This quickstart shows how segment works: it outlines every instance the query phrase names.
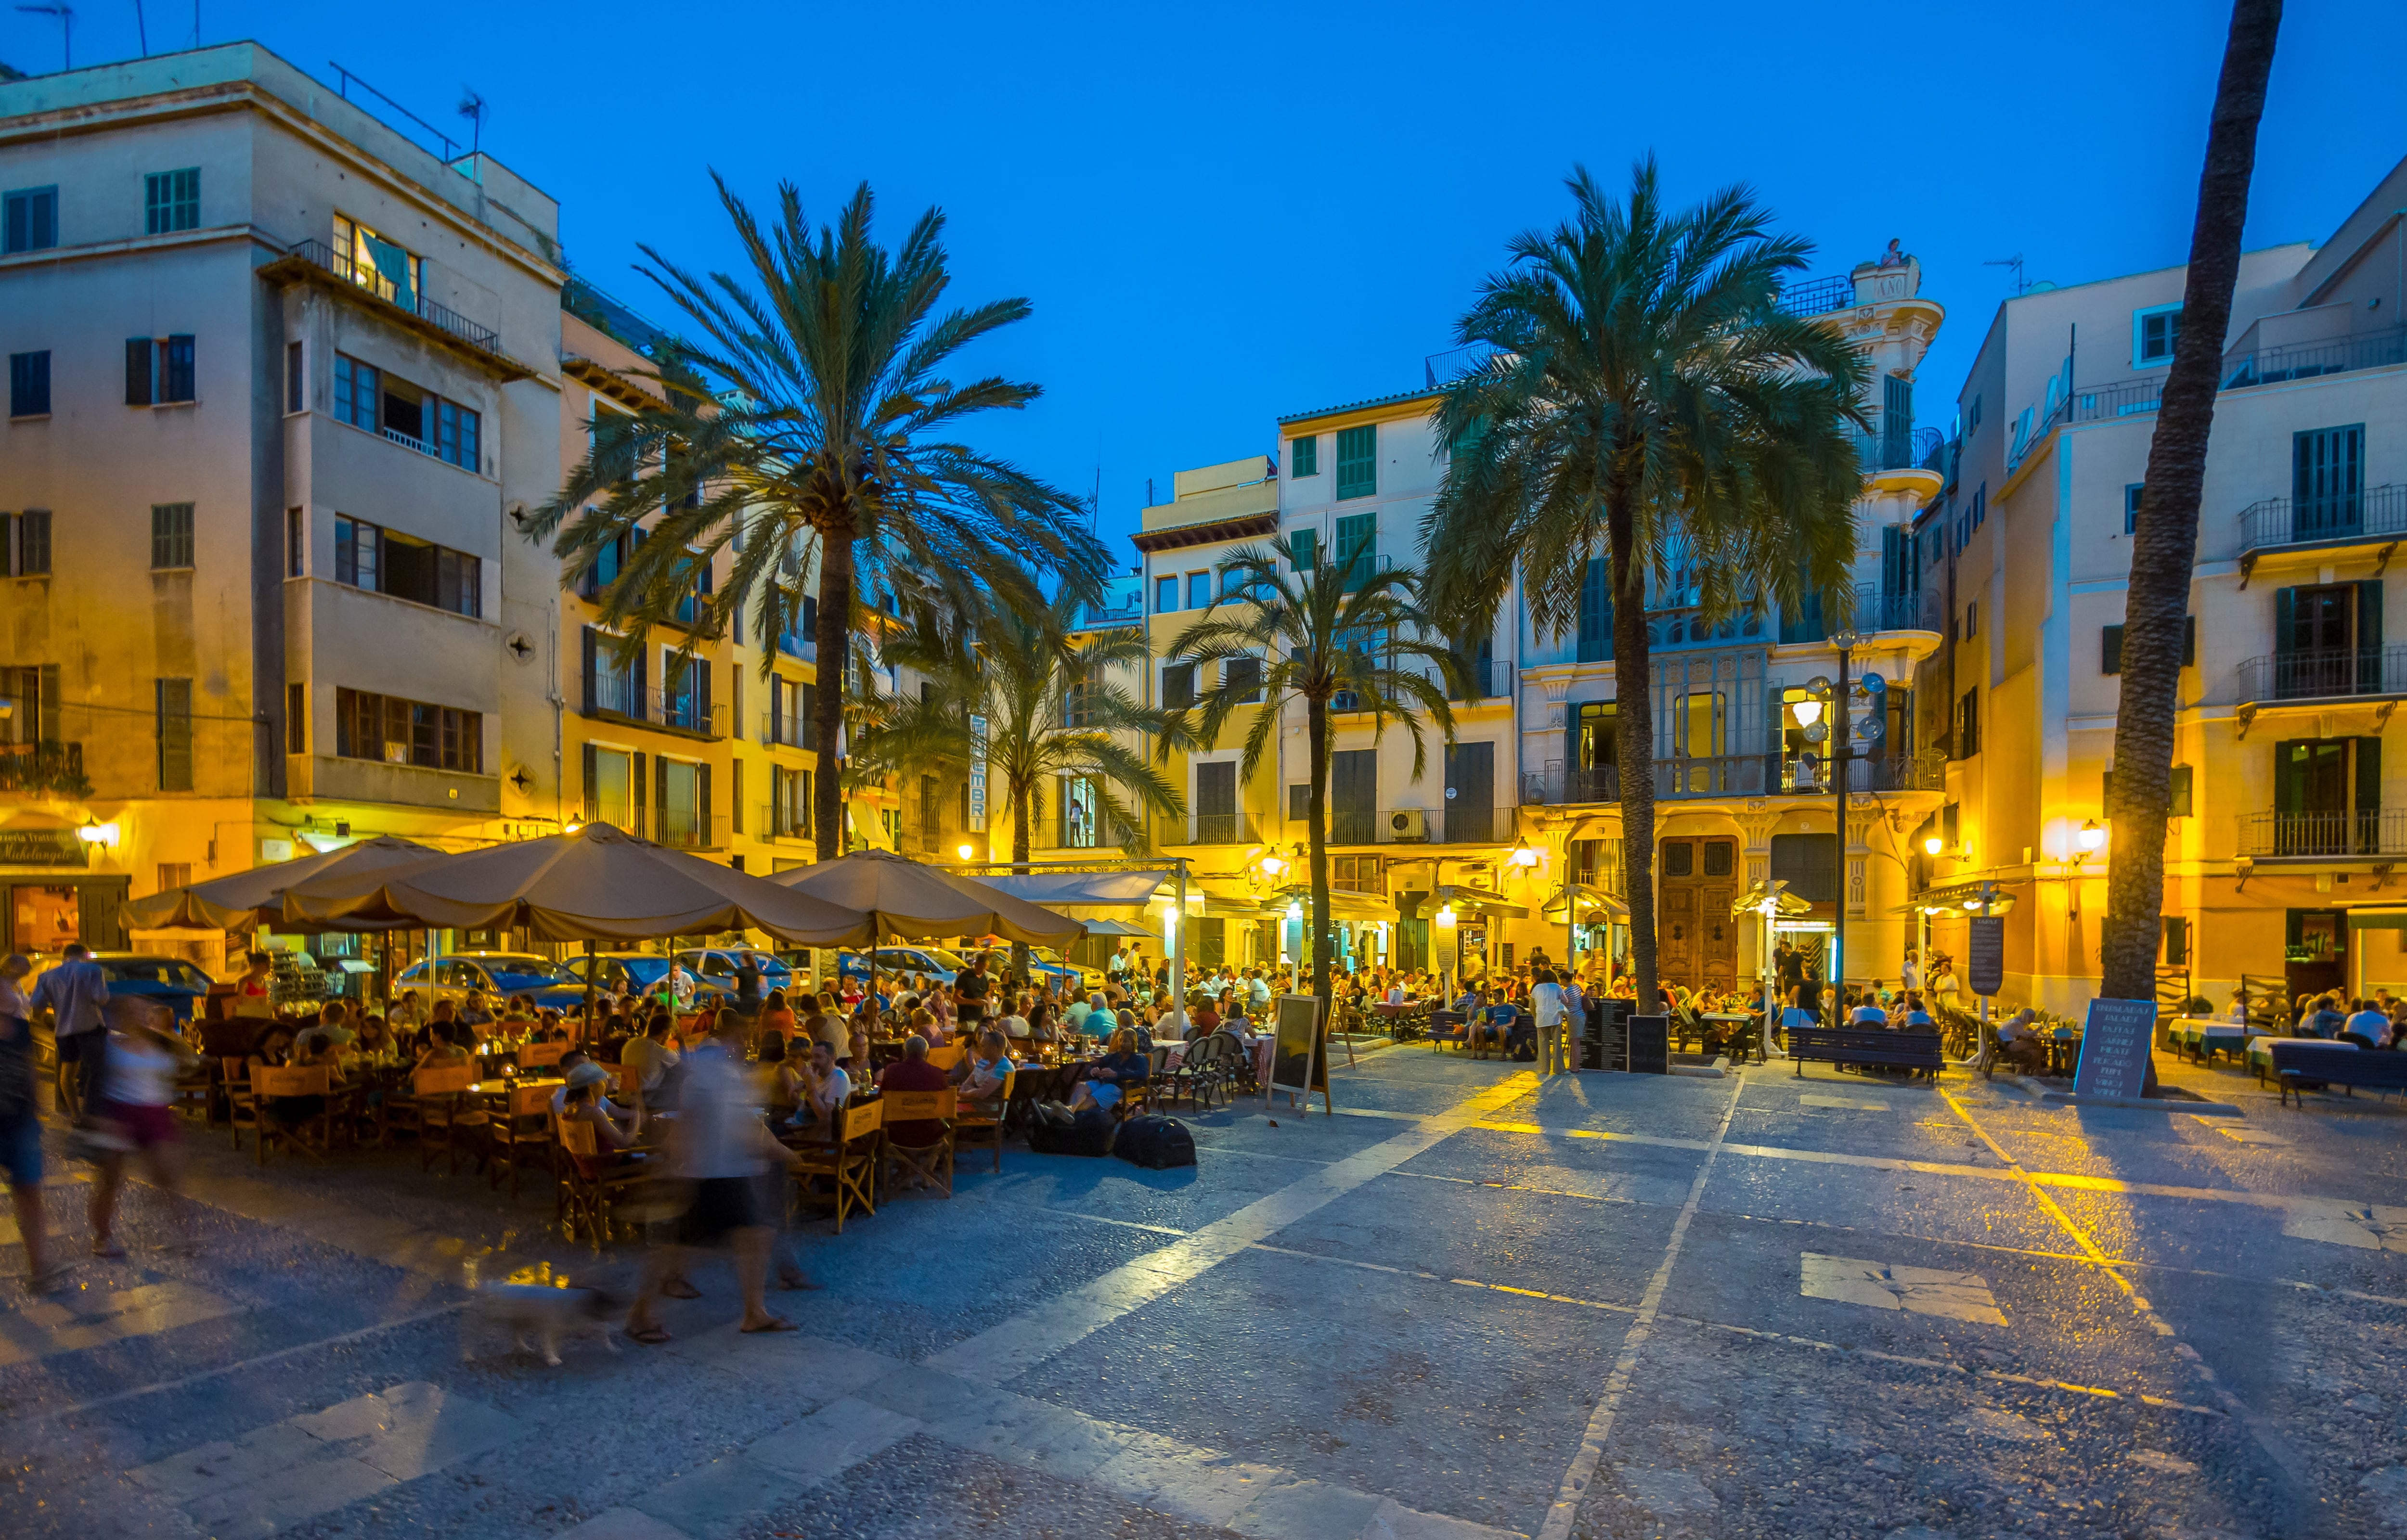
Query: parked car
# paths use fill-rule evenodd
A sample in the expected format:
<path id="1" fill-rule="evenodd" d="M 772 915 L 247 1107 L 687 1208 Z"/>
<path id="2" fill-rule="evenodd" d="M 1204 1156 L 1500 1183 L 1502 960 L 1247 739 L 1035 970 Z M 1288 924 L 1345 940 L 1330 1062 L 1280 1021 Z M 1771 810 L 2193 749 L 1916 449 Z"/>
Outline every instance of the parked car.
<path id="1" fill-rule="evenodd" d="M 715 949 L 688 949 L 676 954 L 688 970 L 703 980 L 724 987 L 732 996 L 737 989 L 737 971 L 748 957 L 761 971 L 761 992 L 764 998 L 773 990 L 792 990 L 796 985 L 796 974 L 789 964 L 768 952 L 750 948 L 719 948 Z"/>
<path id="2" fill-rule="evenodd" d="M 847 952 L 840 954 L 839 968 L 844 977 L 866 982 L 871 973 L 869 955 L 875 956 L 876 973 L 881 980 L 890 980 L 901 974 L 920 973 L 941 984 L 949 985 L 957 974 L 968 967 L 967 961 L 954 953 L 942 949 L 915 944 L 876 948 L 872 955 Z"/>
<path id="3" fill-rule="evenodd" d="M 99 952 L 92 959 L 99 966 L 112 996 L 136 996 L 156 999 L 170 1009 L 178 1024 L 188 1024 L 193 1019 L 196 1002 L 207 996 L 212 982 L 207 974 L 187 960 L 125 952 Z"/>
<path id="4" fill-rule="evenodd" d="M 1065 993 L 1084 994 L 1102 990 L 1106 981 L 1104 969 L 1068 962 L 1054 947 L 1032 946 L 1030 967 L 1032 977 L 1039 981 L 1049 977 L 1061 980 Z"/>
<path id="5" fill-rule="evenodd" d="M 483 993 L 496 1011 L 509 997 L 529 996 L 538 1008 L 569 1009 L 583 999 L 583 983 L 561 965 L 533 954 L 476 951 L 419 961 L 404 970 L 393 982 L 393 996 L 418 995 L 429 1005 L 443 998 L 463 1003 L 471 993 Z"/>
<path id="6" fill-rule="evenodd" d="M 596 988 L 617 994 L 648 994 L 656 989 L 670 968 L 671 958 L 662 954 L 631 953 L 603 953 L 591 958 Z M 696 973 L 689 961 L 687 971 L 695 977 L 695 1000 L 721 1003 L 733 998 L 733 979 L 723 982 Z M 581 1001 L 589 958 L 580 954 L 569 957 L 563 968 Z"/>

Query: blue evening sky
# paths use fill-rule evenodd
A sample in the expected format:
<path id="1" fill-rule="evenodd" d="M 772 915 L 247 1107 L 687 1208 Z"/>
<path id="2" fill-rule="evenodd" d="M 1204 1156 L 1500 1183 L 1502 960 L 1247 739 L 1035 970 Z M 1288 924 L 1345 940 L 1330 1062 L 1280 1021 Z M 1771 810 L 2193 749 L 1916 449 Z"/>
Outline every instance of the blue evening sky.
<path id="1" fill-rule="evenodd" d="M 890 236 L 932 203 L 946 208 L 959 297 L 1029 296 L 1035 315 L 976 354 L 976 362 L 1045 386 L 1032 411 L 981 426 L 978 439 L 1083 497 L 1101 474 L 1103 530 L 1132 530 L 1150 477 L 1165 501 L 1174 471 L 1275 449 L 1275 417 L 1411 388 L 1511 233 L 1563 215 L 1562 174 L 1583 161 L 1612 184 L 1650 147 L 1683 200 L 1742 178 L 1820 249 L 1809 276 L 1838 273 L 1901 236 L 1951 318 L 1918 379 L 1921 420 L 1944 429 L 1957 386 L 2012 278 L 1985 261 L 2024 254 L 2032 280 L 2080 281 L 2182 261 L 2229 8 L 2207 0 L 2074 6 L 1226 5 L 1189 7 L 635 4 L 593 0 L 567 7 L 434 0 L 391 8 L 207 0 L 197 17 L 206 43 L 251 37 L 323 78 L 336 60 L 456 136 L 463 85 L 489 100 L 486 148 L 562 202 L 564 244 L 577 271 L 664 324 L 670 306 L 629 267 L 642 240 L 696 265 L 726 262 L 733 250 L 705 173 L 714 165 L 758 204 L 790 177 L 818 219 L 866 177 Z M 2407 148 L 2407 97 L 2379 82 L 2407 49 L 2407 8 L 2390 0 L 2308 0 L 2288 7 L 2260 144 L 2248 244 L 2325 237 Z M 135 0 L 76 0 L 75 58 L 89 64 L 135 53 Z M 56 22 L 0 9 L 0 59 L 31 72 L 59 67 Z M 152 49 L 188 46 L 195 21 L 189 0 L 147 0 Z"/>

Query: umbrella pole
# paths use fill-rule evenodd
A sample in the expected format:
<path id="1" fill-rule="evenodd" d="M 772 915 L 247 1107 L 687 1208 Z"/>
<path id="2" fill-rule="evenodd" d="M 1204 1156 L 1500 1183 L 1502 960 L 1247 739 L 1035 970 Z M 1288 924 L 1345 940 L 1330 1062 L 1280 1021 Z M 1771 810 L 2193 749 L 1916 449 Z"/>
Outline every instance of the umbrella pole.
<path id="1" fill-rule="evenodd" d="M 598 965 L 595 942 L 590 939 L 585 942 L 585 955 L 588 965 L 585 973 L 585 996 L 583 1009 L 583 1020 L 580 1030 L 580 1040 L 589 1044 L 598 1044 L 594 1017 L 596 987 L 595 981 Z"/>

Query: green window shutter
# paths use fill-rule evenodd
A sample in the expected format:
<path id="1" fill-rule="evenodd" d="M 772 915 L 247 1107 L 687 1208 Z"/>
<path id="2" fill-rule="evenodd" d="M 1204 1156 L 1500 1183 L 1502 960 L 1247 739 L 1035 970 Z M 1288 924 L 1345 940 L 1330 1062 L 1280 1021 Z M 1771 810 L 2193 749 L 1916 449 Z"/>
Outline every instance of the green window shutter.
<path id="1" fill-rule="evenodd" d="M 1336 499 L 1345 500 L 1374 496 L 1376 492 L 1376 424 L 1367 424 L 1344 430 L 1337 434 Z"/>
<path id="2" fill-rule="evenodd" d="M 153 339 L 143 337 L 127 339 L 125 346 L 125 405 L 152 405 L 153 375 Z"/>
<path id="3" fill-rule="evenodd" d="M 2355 809 L 2360 814 L 2376 814 L 2381 809 L 2382 756 L 2382 740 L 2378 737 L 2360 737 L 2356 740 L 2355 770 Z"/>
<path id="4" fill-rule="evenodd" d="M 2362 691 L 2380 692 L 2385 686 L 2383 661 L 2383 583 L 2378 579 L 2357 584 L 2357 632 L 2358 688 Z"/>
<path id="5" fill-rule="evenodd" d="M 2120 671 L 2122 647 L 2125 629 L 2122 624 L 2101 627 L 2101 673 L 2106 675 L 2117 675 Z"/>
<path id="6" fill-rule="evenodd" d="M 2277 812 L 2296 813 L 2304 810 L 2300 773 L 2308 745 L 2307 741 L 2280 741 L 2273 745 L 2275 809 Z"/>
<path id="7" fill-rule="evenodd" d="M 2193 812 L 2193 768 L 2186 765 L 2174 765 L 2170 772 L 2168 815 L 2174 817 L 2191 816 Z"/>
<path id="8" fill-rule="evenodd" d="M 1301 436 L 1290 441 L 1291 445 L 1289 475 L 1291 479 L 1308 478 L 1317 475 L 1317 436 Z"/>
<path id="9" fill-rule="evenodd" d="M 1604 661 L 1613 659 L 1613 609 L 1608 560 L 1603 558 L 1590 558 L 1586 566 L 1581 591 L 1577 636 L 1576 662 Z"/>
<path id="10" fill-rule="evenodd" d="M 1289 541 L 1291 557 L 1291 570 L 1301 572 L 1308 571 L 1318 564 L 1318 530 L 1312 529 L 1300 529 L 1289 532 Z"/>
<path id="11" fill-rule="evenodd" d="M 2185 615 L 2182 664 L 2185 668 L 2195 666 L 2197 659 L 2197 630 L 2195 615 Z"/>
<path id="12" fill-rule="evenodd" d="M 1336 522 L 1333 561 L 1346 574 L 1346 587 L 1350 591 L 1362 586 L 1375 567 L 1376 515 L 1373 513 L 1341 517 Z"/>
<path id="13" fill-rule="evenodd" d="M 623 831 L 640 838 L 647 836 L 646 756 L 640 752 L 631 754 L 630 799 L 630 813 L 634 827 Z"/>
<path id="14" fill-rule="evenodd" d="M 2287 654 L 2294 651 L 2294 609 L 2295 588 L 2281 588 L 2274 592 L 2275 609 L 2274 645 L 2276 654 Z"/>

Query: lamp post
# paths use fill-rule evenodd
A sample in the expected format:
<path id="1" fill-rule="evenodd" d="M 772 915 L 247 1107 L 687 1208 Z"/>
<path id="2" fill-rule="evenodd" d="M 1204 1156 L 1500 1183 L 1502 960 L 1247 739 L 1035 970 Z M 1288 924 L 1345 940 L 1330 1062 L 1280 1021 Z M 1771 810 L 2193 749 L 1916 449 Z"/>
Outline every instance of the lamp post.
<path id="1" fill-rule="evenodd" d="M 1847 831 L 1849 737 L 1851 712 L 1849 669 L 1851 649 L 1862 640 L 1851 627 L 1842 629 L 1830 638 L 1838 651 L 1838 671 L 1830 714 L 1830 760 L 1835 795 L 1835 837 L 1839 893 L 1835 906 L 1830 974 L 1833 1020 L 1844 1024 L 1844 1001 L 1847 896 Z"/>

